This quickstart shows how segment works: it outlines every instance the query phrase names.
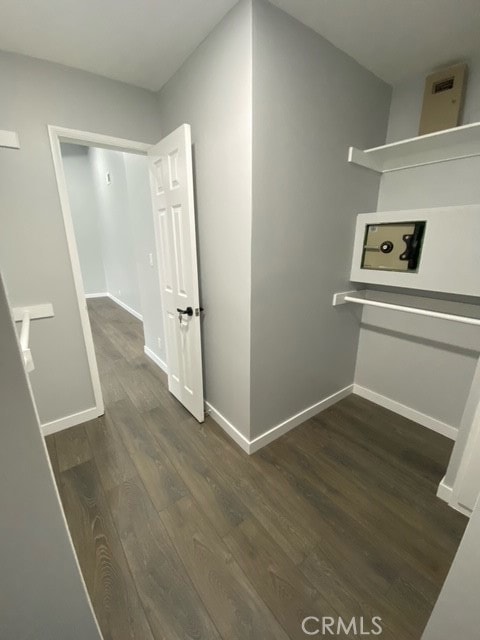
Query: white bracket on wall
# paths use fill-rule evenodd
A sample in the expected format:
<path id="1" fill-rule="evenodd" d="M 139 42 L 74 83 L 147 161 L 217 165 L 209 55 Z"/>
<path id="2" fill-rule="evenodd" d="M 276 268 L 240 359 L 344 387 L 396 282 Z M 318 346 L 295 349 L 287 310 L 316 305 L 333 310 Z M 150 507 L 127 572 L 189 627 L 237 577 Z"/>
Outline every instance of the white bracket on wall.
<path id="1" fill-rule="evenodd" d="M 351 291 L 335 293 L 333 296 L 332 306 L 336 306 L 345 304 L 351 300 L 346 300 L 347 296 L 348 297 L 358 296 L 362 294 L 366 294 L 366 290 L 353 290 Z"/>
<path id="2" fill-rule="evenodd" d="M 28 373 L 34 370 L 34 363 L 29 345 L 30 325 L 31 320 L 47 318 L 54 316 L 53 306 L 50 304 L 43 304 L 39 305 L 35 305 L 22 307 L 18 307 L 13 309 L 14 322 L 22 322 L 20 334 L 20 343 L 24 361 L 24 365 L 27 372 Z"/>
<path id="3" fill-rule="evenodd" d="M 4 147 L 8 148 L 19 149 L 20 147 L 18 133 L 14 131 L 0 130 L 0 147 Z"/>
<path id="4" fill-rule="evenodd" d="M 373 300 L 358 296 L 366 291 L 348 291 L 334 294 L 332 304 L 336 306 L 348 303 L 353 303 L 361 305 L 400 311 L 401 312 L 424 316 L 473 325 L 480 326 L 480 318 L 477 318 L 419 308 Z"/>

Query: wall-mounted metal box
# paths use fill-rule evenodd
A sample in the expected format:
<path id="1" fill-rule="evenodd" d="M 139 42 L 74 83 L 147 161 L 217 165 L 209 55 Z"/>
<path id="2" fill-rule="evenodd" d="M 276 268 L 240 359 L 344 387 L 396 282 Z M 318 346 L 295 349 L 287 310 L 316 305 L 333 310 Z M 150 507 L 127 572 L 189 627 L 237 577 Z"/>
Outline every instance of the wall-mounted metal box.
<path id="1" fill-rule="evenodd" d="M 480 205 L 461 206 L 358 214 L 357 219 L 351 275 L 351 281 L 364 283 L 480 297 Z"/>
<path id="2" fill-rule="evenodd" d="M 467 65 L 462 63 L 441 70 L 431 74 L 426 78 L 421 117 L 418 135 L 422 135 L 455 127 L 459 124 L 464 100 L 467 70 Z"/>

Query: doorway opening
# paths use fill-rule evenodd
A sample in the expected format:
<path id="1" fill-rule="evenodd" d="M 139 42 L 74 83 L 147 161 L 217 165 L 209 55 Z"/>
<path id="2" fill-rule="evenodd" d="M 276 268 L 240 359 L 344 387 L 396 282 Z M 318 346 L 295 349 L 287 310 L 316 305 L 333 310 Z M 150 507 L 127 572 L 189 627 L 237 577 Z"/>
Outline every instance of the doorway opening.
<path id="1" fill-rule="evenodd" d="M 131 335 L 143 341 L 143 352 L 168 375 L 168 390 L 201 422 L 204 418 L 199 296 L 190 126 L 183 125 L 155 145 L 150 145 L 102 135 L 50 126 L 49 131 L 53 158 L 94 396 L 96 417 L 104 414 L 104 403 L 92 331 L 93 315 L 101 313 L 115 315 L 124 328 L 129 323 Z M 109 327 L 110 337 L 119 331 L 119 327 Z M 123 342 L 120 350 L 129 348 Z"/>

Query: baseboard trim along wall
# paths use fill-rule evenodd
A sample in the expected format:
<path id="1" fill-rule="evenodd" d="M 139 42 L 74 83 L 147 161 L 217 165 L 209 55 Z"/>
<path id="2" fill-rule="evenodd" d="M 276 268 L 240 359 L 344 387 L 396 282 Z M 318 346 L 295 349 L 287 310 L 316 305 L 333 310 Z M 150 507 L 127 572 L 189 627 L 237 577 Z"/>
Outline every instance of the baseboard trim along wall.
<path id="1" fill-rule="evenodd" d="M 85 294 L 85 298 L 89 299 L 94 298 L 107 297 L 117 304 L 136 318 L 141 321 L 143 321 L 143 316 L 141 314 L 113 295 L 107 292 L 103 292 L 101 293 L 95 293 Z"/>
<path id="2" fill-rule="evenodd" d="M 209 402 L 205 401 L 206 411 L 215 422 L 247 453 L 251 453 L 250 448 L 250 441 L 224 416 Z"/>
<path id="3" fill-rule="evenodd" d="M 471 510 L 468 509 L 455 502 L 453 496 L 453 488 L 445 483 L 445 476 L 440 483 L 437 490 L 437 497 L 442 500 L 446 502 L 450 507 L 467 516 L 470 517 L 472 513 Z"/>
<path id="4" fill-rule="evenodd" d="M 160 368 L 167 374 L 168 374 L 168 369 L 167 364 L 148 347 L 145 344 L 144 349 L 144 353 Z"/>
<path id="5" fill-rule="evenodd" d="M 373 402 L 419 424 L 451 439 L 456 440 L 458 429 L 439 420 L 405 405 L 362 386 L 355 384 L 353 386 L 353 393 Z"/>
<path id="6" fill-rule="evenodd" d="M 448 503 L 449 503 L 452 497 L 453 491 L 452 487 L 451 487 L 445 483 L 445 476 L 440 483 L 437 490 L 437 497 Z"/>
<path id="7" fill-rule="evenodd" d="M 251 440 L 247 438 L 224 416 L 210 403 L 206 402 L 205 404 L 210 416 L 246 453 L 251 454 L 270 443 L 305 421 L 336 403 L 351 394 L 354 386 L 350 385 L 294 415 L 258 436 Z"/>
<path id="8" fill-rule="evenodd" d="M 96 418 L 103 414 L 101 413 L 97 407 L 94 407 L 78 412 L 53 421 L 41 424 L 40 429 L 43 436 L 50 435 L 69 428 Z"/>
<path id="9" fill-rule="evenodd" d="M 349 385 L 331 395 L 299 412 L 291 417 L 260 435 L 250 441 L 250 449 L 249 453 L 253 453 L 263 447 L 275 440 L 289 431 L 315 415 L 323 411 L 348 396 L 353 392 L 353 385 Z"/>

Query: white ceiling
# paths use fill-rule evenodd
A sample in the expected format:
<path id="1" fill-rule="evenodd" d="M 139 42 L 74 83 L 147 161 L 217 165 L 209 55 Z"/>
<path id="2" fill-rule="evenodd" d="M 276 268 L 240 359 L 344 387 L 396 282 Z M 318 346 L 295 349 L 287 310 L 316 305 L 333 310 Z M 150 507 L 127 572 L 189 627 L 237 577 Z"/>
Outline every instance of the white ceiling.
<path id="1" fill-rule="evenodd" d="M 153 90 L 158 90 L 236 2 L 236 0 L 0 0 L 0 49 L 16 52 L 60 63 Z M 315 30 L 389 83 L 396 84 L 408 76 L 480 53 L 480 0 L 270 0 L 276 5 Z"/>
<path id="2" fill-rule="evenodd" d="M 426 71 L 450 62 L 456 62 L 480 52 L 480 0 L 269 0 L 275 5 L 287 12 L 322 35 L 378 76 L 391 84 L 395 84 L 414 74 Z"/>
<path id="3" fill-rule="evenodd" d="M 158 90 L 175 72 L 212 29 L 235 4 L 238 0 L 0 0 L 0 49 L 32 56 L 84 70 L 152 90 Z"/>

